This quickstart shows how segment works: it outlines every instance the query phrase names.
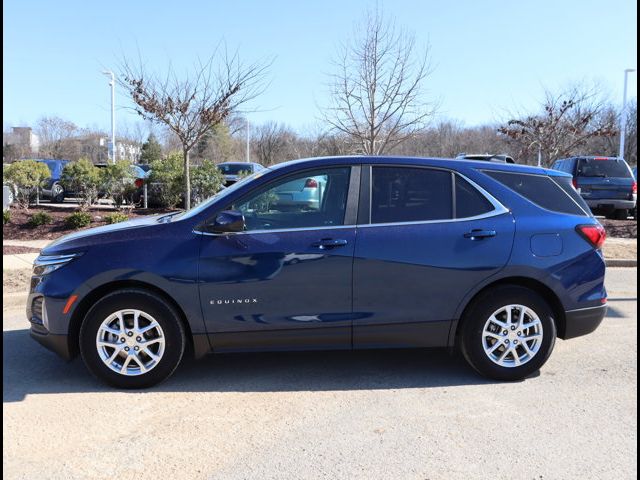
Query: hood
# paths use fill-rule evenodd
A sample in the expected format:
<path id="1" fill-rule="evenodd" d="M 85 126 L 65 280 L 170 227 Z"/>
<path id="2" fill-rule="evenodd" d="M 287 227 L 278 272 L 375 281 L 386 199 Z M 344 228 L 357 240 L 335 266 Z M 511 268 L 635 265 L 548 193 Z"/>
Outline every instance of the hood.
<path id="1" fill-rule="evenodd" d="M 102 226 L 88 229 L 65 235 L 55 240 L 46 246 L 42 251 L 45 254 L 51 254 L 55 250 L 64 250 L 68 248 L 77 248 L 89 244 L 95 243 L 99 237 L 110 236 L 110 234 L 121 232 L 128 230 L 143 229 L 155 227 L 165 222 L 159 222 L 160 216 L 156 215 L 120 222 L 115 224 Z"/>

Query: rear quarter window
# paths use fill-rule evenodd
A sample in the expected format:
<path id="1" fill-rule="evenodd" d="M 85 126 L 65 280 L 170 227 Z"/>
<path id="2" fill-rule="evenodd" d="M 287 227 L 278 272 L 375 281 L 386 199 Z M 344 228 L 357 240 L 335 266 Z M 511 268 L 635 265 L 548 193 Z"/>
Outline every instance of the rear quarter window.
<path id="1" fill-rule="evenodd" d="M 576 191 L 574 196 L 567 191 L 566 186 L 563 186 L 561 181 L 557 181 L 546 175 L 524 174 L 496 171 L 484 171 L 485 174 L 496 180 L 533 203 L 547 210 L 573 215 L 584 216 L 589 216 L 589 211 L 588 207 L 584 206 L 584 201 L 576 202 L 575 196 L 579 197 Z"/>

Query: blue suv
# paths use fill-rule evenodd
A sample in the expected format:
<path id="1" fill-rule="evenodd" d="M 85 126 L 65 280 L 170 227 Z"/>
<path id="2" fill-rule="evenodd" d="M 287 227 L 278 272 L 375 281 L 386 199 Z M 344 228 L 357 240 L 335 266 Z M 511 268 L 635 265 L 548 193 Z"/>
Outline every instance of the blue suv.
<path id="1" fill-rule="evenodd" d="M 607 218 L 624 220 L 635 211 L 637 202 L 637 181 L 631 169 L 624 159 L 613 157 L 603 157 L 583 156 L 557 160 L 554 164 L 553 168 L 572 175 L 574 186 L 585 200 L 594 213 L 606 215 Z"/>
<path id="2" fill-rule="evenodd" d="M 36 162 L 44 163 L 49 168 L 51 175 L 42 188 L 41 192 L 44 198 L 48 198 L 51 202 L 62 203 L 64 200 L 71 192 L 66 192 L 64 188 L 60 182 L 64 168 L 69 162 L 68 160 L 48 159 L 36 159 Z"/>
<path id="3" fill-rule="evenodd" d="M 258 171 L 188 211 L 150 217 L 74 233 L 50 243 L 35 261 L 27 312 L 33 338 L 68 359 L 80 354 L 91 373 L 118 388 L 145 388 L 164 380 L 176 369 L 185 351 L 198 357 L 211 352 L 438 347 L 458 347 L 473 368 L 485 376 L 506 381 L 522 379 L 540 368 L 550 355 L 557 337 L 567 339 L 590 333 L 600 324 L 606 312 L 605 263 L 600 249 L 606 233 L 571 184 L 571 176 L 553 170 L 483 161 L 355 156 L 294 161 Z M 320 185 L 317 208 L 281 206 L 282 185 L 313 178 Z"/>

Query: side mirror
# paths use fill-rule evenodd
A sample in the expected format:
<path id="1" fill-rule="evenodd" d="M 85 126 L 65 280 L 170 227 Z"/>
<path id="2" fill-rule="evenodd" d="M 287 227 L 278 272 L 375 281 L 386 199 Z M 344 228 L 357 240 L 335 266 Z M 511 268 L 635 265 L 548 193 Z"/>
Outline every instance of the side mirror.
<path id="1" fill-rule="evenodd" d="M 217 214 L 212 224 L 206 229 L 212 233 L 234 233 L 244 231 L 246 226 L 244 217 L 241 212 L 233 210 L 229 210 L 227 211 L 223 211 Z"/>

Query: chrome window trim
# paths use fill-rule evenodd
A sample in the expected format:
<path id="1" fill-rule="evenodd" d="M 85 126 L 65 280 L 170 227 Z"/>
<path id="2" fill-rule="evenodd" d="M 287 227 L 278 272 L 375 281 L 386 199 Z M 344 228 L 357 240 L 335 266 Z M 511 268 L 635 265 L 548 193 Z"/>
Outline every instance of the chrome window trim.
<path id="1" fill-rule="evenodd" d="M 414 225 L 462 222 L 481 220 L 503 215 L 511 211 L 500 203 L 496 198 L 475 182 L 459 172 L 442 168 L 434 168 L 438 170 L 451 172 L 454 175 L 458 175 L 479 191 L 495 209 L 484 214 L 471 217 L 433 220 L 426 220 L 406 222 L 376 223 L 371 223 L 348 225 L 325 226 L 300 228 L 278 229 L 268 229 L 237 232 L 215 233 L 205 232 L 198 230 L 193 230 L 193 233 L 208 236 L 223 236 L 272 233 L 301 232 L 308 231 L 353 228 L 363 228 Z M 430 167 L 421 167 L 424 168 L 432 168 Z"/>
<path id="2" fill-rule="evenodd" d="M 204 232 L 200 230 L 193 230 L 193 233 L 208 236 L 223 236 L 236 235 L 259 234 L 272 233 L 295 232 L 322 230 L 329 230 L 353 228 L 357 228 L 359 225 L 337 225 L 335 226 L 305 227 L 303 228 L 275 229 L 267 229 L 236 232 L 215 233 L 209 232 Z"/>
<path id="3" fill-rule="evenodd" d="M 486 219 L 503 215 L 510 212 L 503 206 L 501 209 L 497 209 L 482 215 L 471 217 L 458 218 L 454 219 L 434 220 L 429 220 L 405 222 L 400 222 L 365 224 L 357 225 L 356 228 L 386 227 L 389 226 L 417 225 L 424 224 L 433 224 L 456 223 L 466 222 L 470 221 Z"/>

